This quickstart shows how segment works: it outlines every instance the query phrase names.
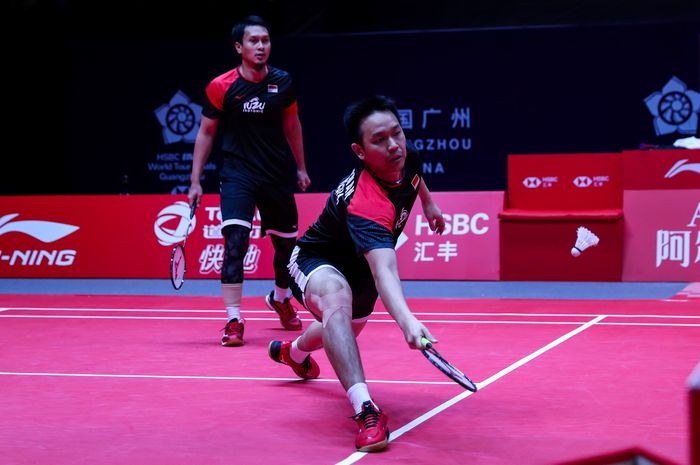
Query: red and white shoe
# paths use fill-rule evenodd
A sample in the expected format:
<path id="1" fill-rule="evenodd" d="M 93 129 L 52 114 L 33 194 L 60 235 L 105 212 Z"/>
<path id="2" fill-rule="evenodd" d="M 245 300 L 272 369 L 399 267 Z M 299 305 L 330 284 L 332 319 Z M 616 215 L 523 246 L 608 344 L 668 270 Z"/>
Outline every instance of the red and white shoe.
<path id="1" fill-rule="evenodd" d="M 291 303 L 289 298 L 285 298 L 284 302 L 278 302 L 274 300 L 274 291 L 273 291 L 265 297 L 265 299 L 267 306 L 278 314 L 280 321 L 283 327 L 288 330 L 298 330 L 302 329 L 302 323 L 298 316 L 297 311 Z"/>
<path id="2" fill-rule="evenodd" d="M 362 406 L 362 411 L 351 418 L 356 421 L 359 428 L 356 438 L 356 447 L 358 451 L 365 452 L 373 452 L 385 449 L 388 445 L 390 433 L 388 426 L 388 417 L 377 407 L 370 401 L 365 401 Z"/>
<path id="3" fill-rule="evenodd" d="M 242 346 L 244 343 L 243 338 L 245 321 L 242 318 L 238 319 L 235 318 L 229 321 L 228 321 L 224 329 L 224 334 L 221 341 L 221 346 Z"/>

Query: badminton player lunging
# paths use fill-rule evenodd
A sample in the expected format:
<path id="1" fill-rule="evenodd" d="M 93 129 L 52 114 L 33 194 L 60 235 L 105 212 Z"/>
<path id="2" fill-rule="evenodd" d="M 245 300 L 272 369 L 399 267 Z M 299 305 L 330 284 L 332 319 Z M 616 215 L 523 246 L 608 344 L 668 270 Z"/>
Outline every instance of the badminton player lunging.
<path id="1" fill-rule="evenodd" d="M 393 318 L 399 325 L 409 346 L 413 349 L 420 349 L 423 336 L 435 342 L 429 331 L 411 312 L 404 297 L 398 273 L 395 245 L 404 227 L 417 196 L 421 199 L 423 210 L 432 230 L 441 235 L 445 226 L 444 218 L 421 177 L 421 165 L 417 151 L 407 146 L 394 101 L 382 96 L 373 96 L 349 105 L 344 114 L 345 127 L 351 142 L 351 147 L 362 165 L 341 181 L 331 194 L 321 215 L 297 243 L 289 263 L 292 293 L 316 318 L 295 341 L 270 341 L 269 356 L 277 362 L 289 365 L 299 377 L 307 379 L 319 377 L 319 367 L 310 354 L 322 346 L 353 407 L 358 428 L 355 445 L 359 451 L 381 451 L 387 446 L 389 437 L 388 418 L 370 396 L 355 338 L 364 327 L 379 296 Z"/>

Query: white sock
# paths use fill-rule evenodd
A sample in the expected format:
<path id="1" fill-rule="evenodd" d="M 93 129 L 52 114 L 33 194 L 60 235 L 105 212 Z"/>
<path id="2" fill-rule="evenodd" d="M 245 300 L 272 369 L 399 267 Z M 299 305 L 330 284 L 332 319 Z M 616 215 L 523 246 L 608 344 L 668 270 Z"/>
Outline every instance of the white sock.
<path id="1" fill-rule="evenodd" d="M 233 319 L 239 319 L 240 321 L 240 307 L 236 307 L 230 306 L 232 307 L 226 307 L 227 316 L 229 321 Z"/>
<path id="2" fill-rule="evenodd" d="M 347 394 L 353 406 L 355 413 L 358 414 L 362 411 L 362 407 L 363 403 L 367 401 L 372 401 L 368 391 L 368 387 L 366 383 L 356 383 L 348 389 Z"/>
<path id="3" fill-rule="evenodd" d="M 281 288 L 275 285 L 274 293 L 274 297 L 273 297 L 275 301 L 282 303 L 288 296 L 289 289 L 287 288 Z"/>
<path id="4" fill-rule="evenodd" d="M 292 342 L 290 349 L 290 356 L 293 361 L 300 364 L 303 363 L 306 358 L 311 352 L 304 351 L 298 348 L 298 338 Z"/>

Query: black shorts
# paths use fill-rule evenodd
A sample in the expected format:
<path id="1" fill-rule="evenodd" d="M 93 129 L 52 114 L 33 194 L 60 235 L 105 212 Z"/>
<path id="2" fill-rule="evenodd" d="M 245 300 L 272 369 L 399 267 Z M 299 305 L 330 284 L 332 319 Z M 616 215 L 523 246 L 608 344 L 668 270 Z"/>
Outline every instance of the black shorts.
<path id="1" fill-rule="evenodd" d="M 220 201 L 222 229 L 227 226 L 237 224 L 251 229 L 256 205 L 260 213 L 262 235 L 271 234 L 281 237 L 296 238 L 298 229 L 298 213 L 292 189 L 288 186 L 283 184 L 263 183 L 241 170 L 229 170 L 224 167 L 220 179 Z"/>
<path id="2" fill-rule="evenodd" d="M 373 311 L 378 295 L 373 277 L 371 273 L 345 269 L 343 265 L 309 251 L 296 246 L 291 256 L 288 267 L 292 280 L 290 287 L 295 298 L 311 312 L 317 320 L 321 322 L 321 315 L 317 315 L 308 308 L 305 301 L 305 288 L 311 275 L 316 271 L 325 267 L 330 267 L 342 274 L 349 283 L 352 293 L 352 320 L 366 319 Z"/>

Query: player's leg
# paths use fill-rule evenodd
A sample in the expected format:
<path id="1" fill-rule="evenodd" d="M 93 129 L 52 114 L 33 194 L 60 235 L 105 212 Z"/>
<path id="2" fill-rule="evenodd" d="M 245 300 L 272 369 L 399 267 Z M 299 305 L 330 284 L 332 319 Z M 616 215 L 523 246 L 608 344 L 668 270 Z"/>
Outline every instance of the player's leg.
<path id="1" fill-rule="evenodd" d="M 372 400 L 366 382 L 356 338 L 366 323 L 369 313 L 354 318 L 353 306 L 357 303 L 353 298 L 353 290 L 347 280 L 337 269 L 327 267 L 311 275 L 305 289 L 305 297 L 307 306 L 313 313 L 322 315 L 323 346 L 338 378 L 345 389 L 355 412 L 353 419 L 357 422 L 358 428 L 355 444 L 357 449 L 365 452 L 382 450 L 387 446 L 389 437 L 388 418 Z M 358 289 L 359 294 L 365 296 L 374 289 L 374 283 L 369 291 Z M 373 304 L 366 311 L 371 312 Z"/>
<path id="2" fill-rule="evenodd" d="M 271 341 L 268 347 L 269 356 L 275 361 L 290 366 L 297 375 L 305 380 L 318 377 L 320 373 L 318 365 L 310 353 L 322 347 L 322 327 L 320 323 L 320 315 L 312 314 L 318 321 L 313 321 L 299 337 L 293 341 L 275 340 Z M 309 276 L 319 268 L 329 266 L 325 260 L 307 256 L 299 253 L 299 249 L 297 246 L 292 253 L 288 268 L 290 275 L 290 288 L 296 300 L 306 307 L 304 289 Z"/>
<path id="3" fill-rule="evenodd" d="M 300 330 L 303 324 L 289 298 L 289 289 L 291 278 L 287 268 L 295 244 L 298 231 L 298 215 L 293 193 L 282 186 L 267 185 L 257 191 L 256 200 L 260 214 L 262 234 L 270 236 L 274 251 L 273 263 L 275 287 L 265 298 L 267 306 L 278 314 L 280 322 L 285 329 L 292 330 Z"/>
<path id="4" fill-rule="evenodd" d="M 250 229 L 240 225 L 231 225 L 224 227 L 222 232 L 225 241 L 224 252 L 221 274 L 221 288 L 227 315 L 227 322 L 221 342 L 225 346 L 240 346 L 244 344 L 243 337 L 245 321 L 242 317 L 240 308 L 242 295 L 243 273 L 243 261 L 249 245 Z"/>
<path id="5" fill-rule="evenodd" d="M 222 233 L 224 240 L 224 250 L 221 273 L 221 289 L 227 314 L 227 322 L 221 342 L 223 346 L 243 346 L 244 320 L 241 316 L 241 305 L 242 287 L 244 279 L 244 259 L 248 249 L 255 205 L 253 195 L 247 181 L 243 178 L 235 176 L 223 178 L 221 185 L 221 199 Z"/>

